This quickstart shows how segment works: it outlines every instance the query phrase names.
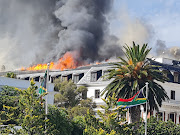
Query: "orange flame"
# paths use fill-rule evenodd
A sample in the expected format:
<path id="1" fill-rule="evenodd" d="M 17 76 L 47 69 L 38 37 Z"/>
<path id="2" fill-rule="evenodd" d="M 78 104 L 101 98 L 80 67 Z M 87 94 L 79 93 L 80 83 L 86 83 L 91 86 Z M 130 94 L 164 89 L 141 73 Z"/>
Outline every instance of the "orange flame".
<path id="1" fill-rule="evenodd" d="M 76 51 L 68 51 L 70 52 L 66 52 L 57 62 L 50 62 L 49 69 L 51 70 L 55 69 L 58 70 L 73 69 L 77 68 L 78 66 L 89 65 L 86 62 L 82 61 L 80 61 L 82 62 L 78 61 L 79 56 L 80 57 L 78 52 Z M 27 68 L 23 67 L 20 69 L 21 71 L 28 70 L 32 71 L 37 70 L 46 70 L 48 66 L 46 65 L 48 64 L 38 64 Z M 96 64 L 100 64 L 102 63 L 96 62 Z"/>
<path id="2" fill-rule="evenodd" d="M 78 64 L 77 60 L 74 58 L 72 53 L 70 52 L 66 52 L 63 57 L 59 59 L 59 60 L 53 67 L 53 69 L 58 69 L 62 70 L 67 69 L 73 69 L 77 68 Z"/>
<path id="3" fill-rule="evenodd" d="M 61 70 L 68 69 L 72 69 L 77 68 L 78 64 L 77 64 L 78 62 L 77 61 L 73 56 L 73 52 L 66 52 L 63 57 L 58 60 L 58 62 L 54 63 L 55 62 L 50 62 L 49 69 L 57 69 Z M 23 70 L 21 71 L 26 70 L 46 70 L 48 66 L 46 65 L 48 64 L 39 64 L 26 68 L 23 67 L 19 70 Z"/>

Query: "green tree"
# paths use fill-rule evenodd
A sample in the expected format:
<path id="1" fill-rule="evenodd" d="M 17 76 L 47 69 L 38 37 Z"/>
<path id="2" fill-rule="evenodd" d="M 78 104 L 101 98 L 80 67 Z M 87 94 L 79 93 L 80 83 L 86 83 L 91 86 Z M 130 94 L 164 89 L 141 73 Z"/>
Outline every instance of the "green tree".
<path id="1" fill-rule="evenodd" d="M 0 105 L 0 123 L 4 125 L 13 124 L 15 124 L 15 126 L 18 122 L 17 121 L 19 114 L 18 100 L 19 98 L 19 90 L 17 88 L 6 86 L 5 85 L 2 89 L 2 91 L 0 93 L 0 102 L 1 100 Z"/>
<path id="2" fill-rule="evenodd" d="M 116 107 L 117 99 L 116 97 L 115 99 L 115 94 L 113 94 L 112 97 L 110 95 L 107 99 L 103 99 L 103 100 L 105 103 L 105 105 L 101 105 L 102 111 L 100 111 L 98 110 L 97 112 L 100 118 L 100 120 L 88 112 L 88 113 L 85 118 L 86 126 L 84 133 L 86 135 L 97 135 L 97 134 L 101 135 L 106 135 L 123 134 L 131 134 L 135 132 L 132 129 L 132 124 L 129 125 L 127 124 L 125 115 L 127 110 L 126 110 Z"/>
<path id="3" fill-rule="evenodd" d="M 157 118 L 152 116 L 151 116 L 149 120 L 148 118 L 147 129 L 147 135 L 180 135 L 180 126 L 175 124 L 175 123 L 170 120 L 166 122 L 161 120 L 157 120 Z M 145 127 L 143 123 L 138 130 L 138 133 L 136 134 L 143 135 L 144 135 L 145 131 Z"/>
<path id="4" fill-rule="evenodd" d="M 37 135 L 41 134 L 41 135 L 45 133 L 45 122 L 47 122 L 47 120 L 45 120 L 45 112 L 43 102 L 44 104 L 44 100 L 42 101 L 41 102 L 41 98 L 36 91 L 38 87 L 36 86 L 33 80 L 31 80 L 30 87 L 25 90 L 19 90 L 20 94 L 19 99 L 19 103 L 18 105 L 20 109 L 20 113 L 19 118 L 20 118 L 19 123 L 22 128 L 22 132 L 26 133 L 30 135 Z"/>
<path id="5" fill-rule="evenodd" d="M 148 88 L 149 86 L 148 99 L 149 107 L 150 111 L 154 110 L 154 109 L 158 110 L 158 106 L 162 106 L 162 101 L 169 99 L 166 92 L 163 87 L 159 85 L 157 81 L 164 83 L 167 79 L 163 74 L 162 72 L 158 70 L 158 67 L 150 64 L 146 58 L 151 49 L 147 48 L 147 44 L 143 44 L 143 46 L 141 47 L 133 42 L 133 46 L 132 47 L 126 46 L 124 46 L 126 59 L 119 57 L 120 61 L 116 63 L 112 63 L 113 67 L 108 76 L 108 80 L 109 79 L 113 78 L 114 79 L 104 90 L 102 94 L 105 94 L 107 98 L 107 96 L 112 96 L 114 92 L 117 98 L 129 98 L 133 96 L 133 95 L 137 93 L 137 91 L 144 87 L 146 82 L 148 82 L 149 83 Z M 130 108 L 130 110 L 132 122 L 135 122 L 140 120 L 140 106 L 138 106 Z"/>
<path id="6" fill-rule="evenodd" d="M 84 97 L 82 97 L 83 93 L 86 93 L 87 92 L 87 88 L 83 86 L 77 87 L 76 84 L 74 84 L 71 80 L 67 81 L 61 81 L 60 79 L 56 79 L 58 80 L 55 80 L 55 90 L 58 91 L 59 91 L 59 93 L 55 95 L 55 104 L 60 107 L 66 107 L 64 108 L 73 107 L 79 104 L 80 100 Z"/>
<path id="7" fill-rule="evenodd" d="M 7 74 L 6 72 L 6 77 L 12 78 L 16 78 L 16 74 L 12 72 L 8 72 Z"/>
<path id="8" fill-rule="evenodd" d="M 85 121 L 84 116 L 75 116 L 72 121 L 73 127 L 72 135 L 82 135 L 85 128 Z"/>
<path id="9" fill-rule="evenodd" d="M 71 108 L 68 108 L 68 112 L 71 118 L 73 118 L 77 116 L 85 116 L 86 115 L 88 110 L 89 110 L 90 114 L 94 114 L 93 108 L 97 107 L 96 106 L 96 105 L 93 101 L 92 103 L 92 99 L 88 98 L 88 99 L 83 100 L 82 99 L 78 105 Z"/>
<path id="10" fill-rule="evenodd" d="M 71 135 L 72 129 L 73 131 L 73 126 L 66 110 L 61 108 L 57 108 L 56 106 L 49 106 L 48 109 L 48 116 L 47 116 L 49 120 L 47 126 L 47 133 L 51 135 Z"/>

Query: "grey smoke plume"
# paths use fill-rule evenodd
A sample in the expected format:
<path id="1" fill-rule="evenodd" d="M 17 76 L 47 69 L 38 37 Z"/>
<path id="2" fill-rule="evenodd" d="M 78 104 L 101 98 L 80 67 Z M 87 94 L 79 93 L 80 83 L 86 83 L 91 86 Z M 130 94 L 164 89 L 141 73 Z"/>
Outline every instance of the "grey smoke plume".
<path id="1" fill-rule="evenodd" d="M 159 40 L 157 40 L 156 45 L 156 54 L 159 56 L 170 58 L 178 60 L 180 60 L 180 47 L 175 47 L 177 46 L 171 47 L 168 48 L 165 43 L 165 41 Z"/>
<path id="2" fill-rule="evenodd" d="M 148 24 L 146 20 L 142 18 L 132 17 L 128 11 L 129 10 L 125 7 L 127 6 L 122 5 L 120 8 L 120 12 L 118 13 L 117 18 L 121 23 L 121 28 L 120 26 L 119 33 L 116 35 L 118 36 L 120 40 L 119 41 L 120 44 L 125 45 L 123 44 L 128 44 L 130 46 L 132 45 L 132 41 L 136 41 L 134 42 L 140 45 L 143 45 L 144 43 L 148 43 L 152 38 L 154 34 L 154 30 L 152 26 L 149 24 Z"/>
<path id="3" fill-rule="evenodd" d="M 55 21 L 54 23 L 52 12 L 54 11 L 55 0 L 32 0 L 28 1 L 20 0 L 0 0 L 0 47 L 1 53 L 0 58 L 1 64 L 5 65 L 8 69 L 16 68 L 22 66 L 27 66 L 35 62 L 42 62 L 48 52 L 51 50 L 57 39 L 57 34 L 60 28 L 59 26 L 54 25 Z"/>
<path id="4" fill-rule="evenodd" d="M 59 59 L 63 52 L 75 50 L 80 52 L 82 60 L 90 60 L 91 62 L 97 60 L 102 60 L 110 57 L 121 52 L 120 48 L 117 44 L 117 38 L 109 35 L 108 27 L 109 27 L 105 16 L 109 11 L 110 10 L 112 5 L 112 1 L 106 0 L 85 0 L 87 1 L 81 0 L 62 0 L 64 1 L 59 1 L 57 4 L 57 9 L 55 12 L 55 16 L 60 20 L 61 24 L 64 29 L 59 32 L 58 37 L 59 35 L 59 40 L 58 42 L 51 53 L 49 54 L 49 58 L 54 57 L 58 59 Z M 108 46 L 107 43 L 107 39 L 108 41 Z"/>
<path id="5" fill-rule="evenodd" d="M 110 10 L 112 5 L 112 1 L 108 0 L 39 0 L 28 0 L 30 1 L 18 0 L 15 1 L 11 0 L 0 0 L 0 45 L 1 53 L 0 57 L 1 63 L 6 66 L 12 67 L 29 66 L 30 64 L 34 64 L 58 60 L 65 52 L 74 50 L 78 51 L 82 60 L 87 60 L 91 62 L 98 60 L 102 60 L 108 58 L 117 54 L 119 56 L 121 53 L 121 49 L 118 45 L 118 40 L 116 37 L 109 35 L 109 31 L 108 29 L 109 25 L 107 21 L 106 16 Z"/>

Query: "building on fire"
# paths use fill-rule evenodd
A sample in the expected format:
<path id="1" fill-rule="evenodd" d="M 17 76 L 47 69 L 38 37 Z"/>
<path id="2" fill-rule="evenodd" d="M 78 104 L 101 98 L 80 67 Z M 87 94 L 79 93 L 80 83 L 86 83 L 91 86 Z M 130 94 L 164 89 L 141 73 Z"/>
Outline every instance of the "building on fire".
<path id="1" fill-rule="evenodd" d="M 86 86 L 88 89 L 87 93 L 85 94 L 88 98 L 92 98 L 94 102 L 96 102 L 97 106 L 96 110 L 100 109 L 100 105 L 104 104 L 101 98 L 105 98 L 100 95 L 100 94 L 103 89 L 112 81 L 102 77 L 103 76 L 107 74 L 108 74 L 108 69 L 111 69 L 111 65 L 107 63 L 100 63 L 102 64 L 98 64 L 92 65 L 79 67 L 75 69 L 70 70 L 58 71 L 50 71 L 49 74 L 49 84 L 53 84 L 54 80 L 59 77 L 63 80 L 74 80 L 72 81 L 78 85 L 76 86 Z M 151 63 L 155 65 L 159 65 L 160 70 L 164 72 L 165 74 L 169 79 L 169 81 L 165 83 L 158 83 L 163 86 L 167 93 L 170 99 L 169 101 L 163 101 L 162 106 L 159 110 L 159 115 L 161 115 L 163 120 L 166 121 L 170 118 L 174 123 L 179 124 L 180 122 L 180 95 L 180 82 L 180 61 L 164 58 L 157 58 L 155 59 L 148 59 Z M 20 73 L 16 77 L 22 81 L 26 80 L 27 81 L 31 79 L 31 78 L 40 83 L 44 75 L 44 72 L 28 73 L 24 72 Z M 155 110 L 152 115 L 156 115 L 157 113 Z M 146 117 L 143 115 L 144 113 L 142 108 L 142 117 Z"/>

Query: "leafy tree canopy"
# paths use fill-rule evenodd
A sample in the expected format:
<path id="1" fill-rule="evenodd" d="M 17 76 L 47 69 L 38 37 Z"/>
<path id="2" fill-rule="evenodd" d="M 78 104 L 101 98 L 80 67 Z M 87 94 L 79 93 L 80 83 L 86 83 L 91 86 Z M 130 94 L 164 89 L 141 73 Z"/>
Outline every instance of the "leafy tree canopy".
<path id="1" fill-rule="evenodd" d="M 74 84 L 71 80 L 67 81 L 62 81 L 59 79 L 58 78 L 55 82 L 55 88 L 56 92 L 58 89 L 59 93 L 55 95 L 55 104 L 58 106 L 67 108 L 69 107 L 73 107 L 79 104 L 80 100 L 83 98 L 87 99 L 86 95 L 85 97 L 83 97 L 84 93 L 88 92 L 87 91 L 87 88 L 83 86 L 77 87 L 76 84 Z"/>
<path id="2" fill-rule="evenodd" d="M 19 114 L 18 100 L 19 98 L 19 90 L 16 88 L 8 86 L 4 86 L 2 89 L 2 91 L 0 93 L 0 102 L 1 100 L 0 105 L 0 123 L 4 124 L 3 125 L 11 124 L 15 124 L 19 123 L 17 121 Z"/>
<path id="3" fill-rule="evenodd" d="M 8 72 L 7 74 L 6 72 L 6 77 L 12 78 L 16 78 L 16 74 L 12 72 Z"/>

